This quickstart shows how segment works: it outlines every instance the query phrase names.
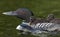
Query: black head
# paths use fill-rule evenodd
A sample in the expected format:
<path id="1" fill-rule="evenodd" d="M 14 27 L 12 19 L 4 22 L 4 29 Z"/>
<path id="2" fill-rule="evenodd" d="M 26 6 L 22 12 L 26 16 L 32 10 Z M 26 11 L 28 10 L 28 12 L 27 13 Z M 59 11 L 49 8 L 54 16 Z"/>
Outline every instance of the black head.
<path id="1" fill-rule="evenodd" d="M 27 18 L 28 20 L 30 16 L 34 16 L 34 15 L 31 10 L 30 10 L 26 8 L 20 8 L 15 11 L 5 12 L 2 13 L 5 15 L 16 16 L 21 19 L 27 20 Z"/>

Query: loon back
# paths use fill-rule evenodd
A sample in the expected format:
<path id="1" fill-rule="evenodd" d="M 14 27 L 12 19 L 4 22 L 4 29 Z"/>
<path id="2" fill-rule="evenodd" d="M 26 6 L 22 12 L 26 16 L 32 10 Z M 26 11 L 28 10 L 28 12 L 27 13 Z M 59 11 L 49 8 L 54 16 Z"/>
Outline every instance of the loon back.
<path id="1" fill-rule="evenodd" d="M 57 29 L 57 23 L 55 26 L 55 23 L 38 23 L 35 25 L 31 25 L 31 27 L 41 31 L 47 30 L 50 31 L 55 31 L 53 30 Z"/>

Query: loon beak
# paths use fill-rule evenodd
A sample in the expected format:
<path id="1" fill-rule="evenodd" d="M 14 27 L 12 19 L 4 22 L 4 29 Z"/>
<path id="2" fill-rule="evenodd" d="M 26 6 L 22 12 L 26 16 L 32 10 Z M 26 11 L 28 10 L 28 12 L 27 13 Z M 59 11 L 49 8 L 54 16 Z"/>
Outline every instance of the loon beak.
<path id="1" fill-rule="evenodd" d="M 8 15 L 17 15 L 16 11 L 12 11 L 8 12 L 4 12 L 1 14 Z"/>

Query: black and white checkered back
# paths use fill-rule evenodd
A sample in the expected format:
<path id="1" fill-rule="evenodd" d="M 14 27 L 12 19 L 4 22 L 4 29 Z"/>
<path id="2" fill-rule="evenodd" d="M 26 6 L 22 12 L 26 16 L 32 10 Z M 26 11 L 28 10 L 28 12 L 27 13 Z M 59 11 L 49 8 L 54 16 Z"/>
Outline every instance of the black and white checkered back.
<path id="1" fill-rule="evenodd" d="M 53 28 L 54 28 L 55 24 L 53 23 L 39 23 L 35 25 L 32 25 L 32 27 L 38 30 L 47 30 Z"/>

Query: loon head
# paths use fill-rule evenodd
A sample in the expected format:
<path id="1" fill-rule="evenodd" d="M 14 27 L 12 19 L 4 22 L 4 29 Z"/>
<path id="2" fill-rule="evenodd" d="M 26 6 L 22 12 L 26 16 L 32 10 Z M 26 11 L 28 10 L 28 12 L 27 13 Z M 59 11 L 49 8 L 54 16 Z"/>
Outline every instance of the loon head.
<path id="1" fill-rule="evenodd" d="M 15 11 L 3 12 L 2 14 L 6 15 L 15 16 L 19 17 L 20 18 L 25 20 L 29 18 L 30 16 L 34 16 L 33 15 L 32 11 L 26 8 L 22 8 L 18 9 Z"/>

